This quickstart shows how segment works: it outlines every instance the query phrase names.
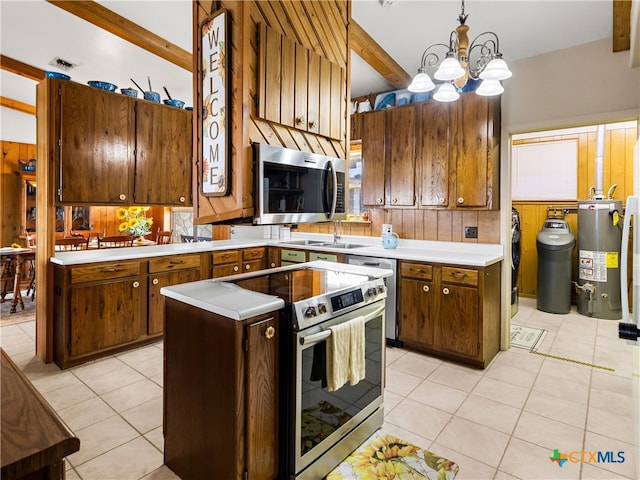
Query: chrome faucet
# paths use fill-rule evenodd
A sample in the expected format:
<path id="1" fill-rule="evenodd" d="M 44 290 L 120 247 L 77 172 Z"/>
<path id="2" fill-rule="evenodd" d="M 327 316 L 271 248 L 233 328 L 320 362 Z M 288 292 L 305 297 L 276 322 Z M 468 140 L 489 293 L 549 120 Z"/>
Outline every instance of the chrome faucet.
<path id="1" fill-rule="evenodd" d="M 338 233 L 338 228 L 341 228 L 341 220 L 334 220 L 333 239 L 333 243 L 336 244 L 341 237 L 341 233 Z"/>

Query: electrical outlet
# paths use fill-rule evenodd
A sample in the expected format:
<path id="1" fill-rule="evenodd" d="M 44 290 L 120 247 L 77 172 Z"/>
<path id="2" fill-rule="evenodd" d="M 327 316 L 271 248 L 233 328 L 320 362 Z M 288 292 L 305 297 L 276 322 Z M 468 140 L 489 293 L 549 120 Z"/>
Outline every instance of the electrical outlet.
<path id="1" fill-rule="evenodd" d="M 474 226 L 466 226 L 465 229 L 465 238 L 478 238 L 478 228 Z"/>

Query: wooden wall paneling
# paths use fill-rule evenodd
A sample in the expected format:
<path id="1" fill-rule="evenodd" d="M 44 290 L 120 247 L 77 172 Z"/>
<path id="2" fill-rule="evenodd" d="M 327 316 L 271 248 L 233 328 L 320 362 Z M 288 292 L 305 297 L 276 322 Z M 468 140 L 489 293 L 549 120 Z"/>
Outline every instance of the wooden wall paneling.
<path id="1" fill-rule="evenodd" d="M 456 242 L 462 242 L 464 238 L 464 234 L 463 229 L 464 229 L 462 211 L 456 210 L 452 211 L 451 222 L 451 241 Z"/>
<path id="2" fill-rule="evenodd" d="M 613 184 L 616 184 L 614 171 L 623 177 L 627 175 L 626 166 L 627 164 L 624 151 L 625 147 L 625 131 L 621 129 L 619 130 L 613 130 L 609 131 L 609 141 L 607 144 L 607 150 L 609 155 L 608 159 L 609 168 L 604 183 L 603 187 L 605 196 Z M 624 184 L 618 184 L 614 198 L 624 199 L 623 204 L 626 200 Z M 627 173 L 632 177 L 632 172 Z"/>
<path id="3" fill-rule="evenodd" d="M 482 212 L 474 211 L 462 211 L 462 217 L 461 234 L 462 238 L 461 241 L 471 243 L 479 243 L 479 239 L 465 238 L 464 233 L 467 226 L 474 227 L 472 226 L 479 227 L 479 213 Z M 493 225 L 492 229 L 496 229 Z M 489 231 L 489 228 L 486 229 Z"/>
<path id="4" fill-rule="evenodd" d="M 637 129 L 630 128 L 625 131 L 625 150 L 626 164 L 624 180 L 622 181 L 619 180 L 618 188 L 623 187 L 623 191 L 616 194 L 616 198 L 623 199 L 623 203 L 626 203 L 626 198 L 631 195 L 640 194 L 640 192 L 634 192 L 634 180 L 633 182 L 634 174 L 634 165 L 633 150 L 635 145 L 638 140 L 639 136 Z"/>
<path id="5" fill-rule="evenodd" d="M 8 246 L 17 241 L 17 236 L 21 234 L 24 229 L 23 223 L 21 216 L 21 194 L 22 180 L 19 174 L 19 164 L 18 160 L 28 160 L 21 152 L 21 144 L 16 142 L 1 141 L 2 148 L 1 195 L 2 207 L 1 232 L 1 242 L 0 246 Z"/>
<path id="6" fill-rule="evenodd" d="M 422 240 L 438 240 L 438 210 L 423 210 L 422 213 L 423 217 L 423 221 Z"/>
<path id="7" fill-rule="evenodd" d="M 437 217 L 437 241 L 452 241 L 452 210 L 439 210 Z"/>
<path id="8" fill-rule="evenodd" d="M 294 41 L 287 37 L 282 36 L 281 42 L 281 57 L 282 61 L 280 101 L 281 106 L 280 115 L 281 123 L 290 127 L 295 127 L 295 82 L 296 62 L 295 45 Z"/>
<path id="9" fill-rule="evenodd" d="M 500 225 L 500 210 L 493 210 L 491 211 L 478 211 L 478 243 L 499 244 L 501 240 L 500 235 L 501 228 Z"/>

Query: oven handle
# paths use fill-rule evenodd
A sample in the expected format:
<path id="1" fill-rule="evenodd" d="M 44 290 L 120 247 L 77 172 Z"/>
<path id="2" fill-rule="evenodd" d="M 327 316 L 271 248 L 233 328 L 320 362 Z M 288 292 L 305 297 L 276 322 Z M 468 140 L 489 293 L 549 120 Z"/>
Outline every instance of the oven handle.
<path id="1" fill-rule="evenodd" d="M 320 342 L 330 337 L 331 335 L 331 329 L 326 329 L 326 330 L 300 338 L 299 342 L 302 345 L 312 345 Z M 384 311 L 386 305 L 383 305 L 378 308 L 363 318 L 365 323 L 375 318 Z"/>

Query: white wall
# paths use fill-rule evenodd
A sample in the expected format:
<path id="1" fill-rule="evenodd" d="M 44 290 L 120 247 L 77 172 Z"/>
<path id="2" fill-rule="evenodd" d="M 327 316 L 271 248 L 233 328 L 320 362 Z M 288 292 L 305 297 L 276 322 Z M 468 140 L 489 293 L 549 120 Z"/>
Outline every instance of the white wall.
<path id="1" fill-rule="evenodd" d="M 502 99 L 502 126 L 511 133 L 570 127 L 580 125 L 628 120 L 640 117 L 640 68 L 630 68 L 630 51 L 612 53 L 612 39 L 606 39 L 517 61 L 508 62 L 514 76 L 504 82 L 505 92 Z"/>
<path id="2" fill-rule="evenodd" d="M 31 144 L 36 144 L 36 119 L 35 115 L 25 113 L 12 109 L 4 107 L 0 107 L 0 139 L 6 141 Z"/>

